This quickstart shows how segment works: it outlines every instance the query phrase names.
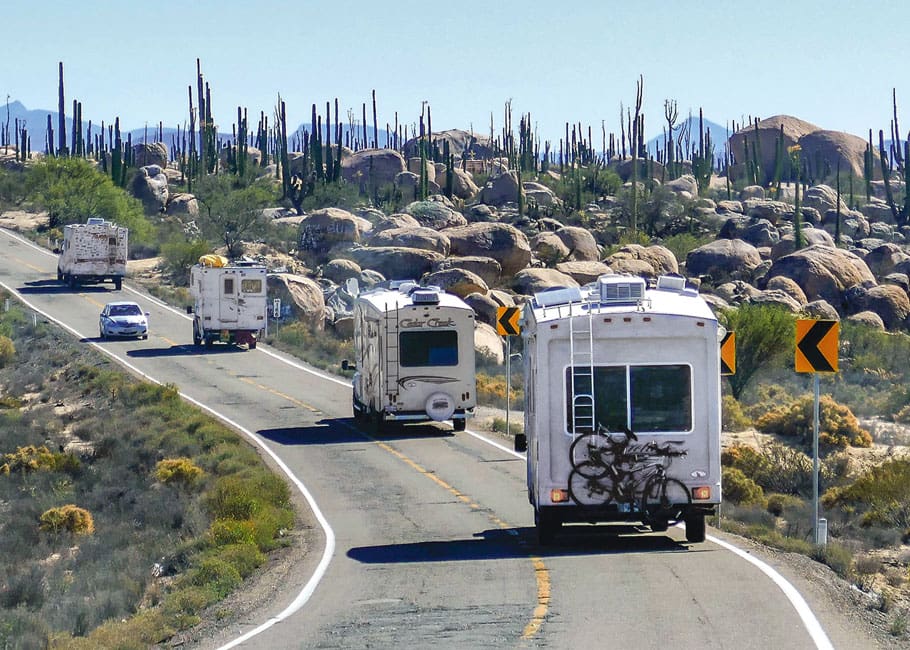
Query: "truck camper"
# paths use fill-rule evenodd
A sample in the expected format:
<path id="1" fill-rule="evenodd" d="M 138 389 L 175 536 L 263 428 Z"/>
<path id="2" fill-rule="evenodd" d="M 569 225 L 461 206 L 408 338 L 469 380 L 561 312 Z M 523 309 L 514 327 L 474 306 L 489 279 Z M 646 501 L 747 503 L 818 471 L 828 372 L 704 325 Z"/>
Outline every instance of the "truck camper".
<path id="1" fill-rule="evenodd" d="M 522 329 L 525 391 L 524 434 L 516 440 L 516 448 L 526 448 L 528 497 L 533 507 L 539 543 L 550 544 L 564 522 L 642 522 L 655 531 L 665 531 L 670 523 L 684 522 L 688 542 L 704 541 L 706 518 L 721 501 L 720 435 L 721 431 L 720 345 L 724 332 L 706 301 L 681 276 L 660 276 L 652 287 L 640 277 L 609 274 L 584 287 L 558 288 L 536 293 L 524 307 Z"/>
<path id="2" fill-rule="evenodd" d="M 195 304 L 186 311 L 193 314 L 193 345 L 209 347 L 215 342 L 234 344 L 245 344 L 253 350 L 267 325 L 267 267 L 256 262 L 238 261 L 231 262 L 221 255 L 203 255 L 190 269 L 190 291 Z"/>
<path id="3" fill-rule="evenodd" d="M 62 246 L 54 251 L 59 254 L 57 269 L 57 280 L 66 284 L 73 289 L 84 284 L 99 284 L 106 281 L 112 282 L 116 290 L 120 290 L 125 275 L 128 252 L 128 229 L 117 225 L 99 217 L 90 217 L 85 224 L 78 223 L 64 225 Z"/>
<path id="4" fill-rule="evenodd" d="M 415 281 L 392 281 L 388 287 L 379 288 L 357 295 L 354 308 L 354 362 L 343 361 L 342 367 L 355 369 L 353 380 L 353 411 L 355 420 L 378 431 L 388 422 L 452 421 L 455 431 L 465 430 L 467 419 L 475 413 L 476 389 L 474 343 L 475 315 L 474 310 L 458 297 L 434 286 L 419 286 Z"/>

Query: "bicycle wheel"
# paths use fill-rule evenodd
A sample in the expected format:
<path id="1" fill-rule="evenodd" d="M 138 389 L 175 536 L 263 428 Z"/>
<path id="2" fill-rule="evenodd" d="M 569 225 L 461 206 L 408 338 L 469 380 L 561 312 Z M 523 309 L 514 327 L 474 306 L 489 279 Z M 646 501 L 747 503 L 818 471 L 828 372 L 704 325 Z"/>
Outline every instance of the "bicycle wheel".
<path id="1" fill-rule="evenodd" d="M 569 497 L 577 504 L 583 506 L 599 506 L 608 504 L 613 498 L 613 485 L 606 475 L 598 478 L 588 475 L 594 470 L 586 460 L 570 473 L 568 484 Z"/>
<path id="2" fill-rule="evenodd" d="M 615 460 L 615 453 L 610 439 L 596 432 L 592 432 L 581 436 L 575 439 L 570 446 L 569 452 L 572 468 L 587 478 L 599 478 L 606 475 L 609 467 Z"/>
<path id="3" fill-rule="evenodd" d="M 687 486 L 679 480 L 663 476 L 655 476 L 648 480 L 642 493 L 641 502 L 641 511 L 651 517 L 666 517 L 673 518 L 674 512 L 681 509 L 681 507 L 691 503 L 691 494 Z"/>

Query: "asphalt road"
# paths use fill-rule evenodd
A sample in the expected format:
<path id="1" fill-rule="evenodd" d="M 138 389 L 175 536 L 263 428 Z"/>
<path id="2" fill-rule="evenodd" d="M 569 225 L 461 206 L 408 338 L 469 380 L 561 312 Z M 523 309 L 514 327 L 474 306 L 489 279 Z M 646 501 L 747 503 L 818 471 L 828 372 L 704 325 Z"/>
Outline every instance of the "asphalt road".
<path id="1" fill-rule="evenodd" d="M 218 346 L 202 351 L 192 347 L 191 320 L 128 287 L 117 293 L 110 284 L 70 291 L 54 281 L 56 258 L 0 230 L 0 282 L 55 319 L 65 322 L 85 344 L 95 343 L 135 369 L 159 381 L 176 384 L 183 394 L 217 411 L 258 438 L 305 487 L 329 526 L 314 531 L 317 545 L 329 542 L 324 574 L 303 607 L 239 645 L 245 648 L 473 648 L 482 647 L 775 648 L 869 648 L 872 643 L 817 596 L 807 599 L 821 626 L 811 637 L 815 618 L 804 619 L 780 586 L 756 566 L 715 542 L 687 545 L 681 529 L 659 534 L 640 532 L 629 526 L 574 527 L 555 547 L 543 549 L 534 544 L 533 514 L 526 497 L 524 460 L 469 433 L 452 433 L 449 427 L 412 426 L 373 438 L 352 426 L 349 385 L 285 362 L 265 345 L 249 352 Z M 107 300 L 136 299 L 150 314 L 150 338 L 145 341 L 99 341 L 98 315 Z M 324 549 L 313 548 L 299 574 L 280 588 L 273 604 L 212 642 L 214 648 L 273 619 L 288 608 L 318 569 Z"/>

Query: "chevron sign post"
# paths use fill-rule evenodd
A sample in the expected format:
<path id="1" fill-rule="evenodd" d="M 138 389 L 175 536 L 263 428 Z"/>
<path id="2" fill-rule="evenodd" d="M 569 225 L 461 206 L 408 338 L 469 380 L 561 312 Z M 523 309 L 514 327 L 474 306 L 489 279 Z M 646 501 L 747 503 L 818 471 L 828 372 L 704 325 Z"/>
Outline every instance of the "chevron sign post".
<path id="1" fill-rule="evenodd" d="M 813 439 L 813 480 L 814 528 L 816 545 L 826 545 L 827 521 L 819 518 L 818 492 L 819 488 L 819 465 L 818 446 L 819 424 L 819 372 L 836 373 L 838 369 L 839 323 L 835 321 L 799 319 L 796 323 L 796 341 L 795 362 L 796 372 L 810 372 L 814 374 L 814 416 Z"/>

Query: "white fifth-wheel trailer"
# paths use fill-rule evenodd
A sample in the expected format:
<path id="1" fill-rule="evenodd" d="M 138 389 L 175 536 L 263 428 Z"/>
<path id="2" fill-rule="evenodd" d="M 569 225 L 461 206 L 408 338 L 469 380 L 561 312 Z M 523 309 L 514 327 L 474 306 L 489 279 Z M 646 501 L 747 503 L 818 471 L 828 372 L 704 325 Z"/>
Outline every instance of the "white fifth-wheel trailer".
<path id="1" fill-rule="evenodd" d="M 700 542 L 705 538 L 705 519 L 721 501 L 720 433 L 721 429 L 720 342 L 724 332 L 706 301 L 679 276 L 660 276 L 652 287 L 643 278 L 610 274 L 584 287 L 558 288 L 536 293 L 524 308 L 522 326 L 525 393 L 525 434 L 516 440 L 516 448 L 527 448 L 528 497 L 534 508 L 538 540 L 550 544 L 564 523 L 629 521 L 646 523 L 654 531 L 664 531 L 670 523 L 685 522 L 687 541 Z"/>
<path id="2" fill-rule="evenodd" d="M 389 287 L 364 292 L 356 298 L 354 310 L 354 364 L 344 360 L 343 368 L 354 367 L 353 388 L 353 412 L 355 420 L 378 431 L 388 422 L 452 421 L 455 430 L 465 430 L 467 418 L 473 415 L 476 404 L 476 388 L 474 342 L 475 312 L 462 299 L 435 286 L 419 286 L 415 281 L 392 281 Z"/>

